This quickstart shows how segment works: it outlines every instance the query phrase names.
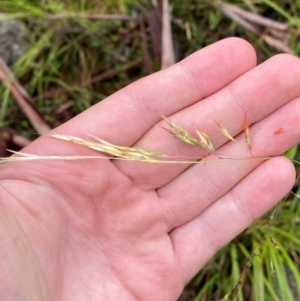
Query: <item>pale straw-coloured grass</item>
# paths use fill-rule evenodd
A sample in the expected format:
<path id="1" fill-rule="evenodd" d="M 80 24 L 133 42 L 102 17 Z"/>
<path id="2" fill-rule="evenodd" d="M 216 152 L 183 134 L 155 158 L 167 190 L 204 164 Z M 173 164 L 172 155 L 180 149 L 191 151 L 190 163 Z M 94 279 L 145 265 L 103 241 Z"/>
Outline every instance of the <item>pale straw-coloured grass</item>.
<path id="1" fill-rule="evenodd" d="M 63 155 L 49 155 L 45 156 L 29 154 L 28 153 L 11 151 L 14 155 L 10 157 L 0 158 L 0 164 L 2 163 L 24 161 L 49 160 L 72 160 L 95 159 L 108 159 L 132 161 L 136 161 L 155 164 L 198 164 L 202 162 L 206 165 L 208 161 L 208 155 L 199 158 L 182 156 L 169 156 L 157 151 L 125 146 L 119 146 L 94 136 L 89 136 L 94 140 L 80 138 L 72 135 L 58 134 L 47 134 L 46 136 L 86 147 L 104 154 L 102 155 L 92 155 L 88 156 L 76 155 L 69 156 Z M 163 128 L 175 137 L 186 144 L 199 147 L 207 151 L 207 153 L 216 154 L 218 158 L 213 160 L 210 159 L 209 162 L 221 162 L 235 160 L 266 160 L 272 157 L 263 157 L 259 158 L 255 157 L 232 157 L 228 156 L 224 157 L 220 157 L 215 151 L 215 149 L 207 133 L 200 130 L 196 130 L 198 137 L 197 139 L 187 131 L 166 117 L 162 115 L 161 116 L 172 129 Z M 236 140 L 231 136 L 226 127 L 216 122 L 216 124 L 221 133 L 229 140 L 236 142 Z M 244 129 L 248 146 L 251 147 L 251 139 L 249 127 L 245 117 Z"/>

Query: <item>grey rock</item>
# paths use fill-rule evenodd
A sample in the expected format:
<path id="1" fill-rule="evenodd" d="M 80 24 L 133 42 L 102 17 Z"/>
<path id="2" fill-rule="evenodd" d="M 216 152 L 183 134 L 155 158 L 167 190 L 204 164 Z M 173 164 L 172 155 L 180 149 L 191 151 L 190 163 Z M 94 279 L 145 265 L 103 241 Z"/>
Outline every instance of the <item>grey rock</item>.
<path id="1" fill-rule="evenodd" d="M 20 21 L 15 19 L 11 19 L 1 20 L 1 16 L 2 18 L 4 14 L 0 14 L 0 57 L 4 60 L 6 64 L 11 65 L 15 62 L 20 58 L 24 52 L 26 46 L 25 39 L 25 28 L 24 24 Z"/>

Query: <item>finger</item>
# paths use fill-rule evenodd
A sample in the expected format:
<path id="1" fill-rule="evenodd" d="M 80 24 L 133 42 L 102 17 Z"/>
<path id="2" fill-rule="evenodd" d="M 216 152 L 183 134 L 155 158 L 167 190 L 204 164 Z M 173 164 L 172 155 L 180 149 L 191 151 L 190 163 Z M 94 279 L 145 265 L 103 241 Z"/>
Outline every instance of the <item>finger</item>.
<path id="1" fill-rule="evenodd" d="M 144 133 L 160 119 L 159 115 L 153 111 L 153 107 L 158 108 L 162 114 L 169 115 L 202 99 L 220 89 L 255 65 L 256 58 L 253 48 L 246 42 L 240 39 L 230 38 L 217 43 L 203 49 L 177 64 L 169 68 L 140 80 L 130 85 L 61 126 L 53 131 L 65 134 L 71 134 L 81 137 L 85 137 L 89 134 L 94 135 L 115 144 L 124 145 L 130 145 L 140 138 Z M 104 169 L 107 175 L 114 171 L 110 162 L 104 160 L 96 161 L 87 160 L 78 162 L 74 161 L 48 162 L 44 161 L 43 164 L 30 162 L 30 170 L 52 181 L 61 183 L 61 177 L 56 177 L 57 171 L 61 170 L 64 175 L 64 182 L 66 187 L 71 184 L 74 177 L 82 178 L 82 192 L 88 191 L 84 183 L 89 183 L 94 187 L 91 192 L 95 191 L 95 183 L 101 183 L 105 186 L 107 181 L 102 180 Z M 45 137 L 41 137 L 22 151 L 30 153 L 44 155 L 94 155 L 95 151 L 85 149 L 79 146 Z M 5 175 L 10 176 L 16 172 L 7 166 Z M 25 177 L 28 171 L 24 164 L 20 164 L 24 167 Z M 70 183 L 66 183 L 66 179 L 70 179 Z M 93 177 L 89 171 L 93 170 Z"/>
<path id="2" fill-rule="evenodd" d="M 207 47 L 199 51 L 171 67 L 144 78 L 132 84 L 112 95 L 55 130 L 57 132 L 84 137 L 88 134 L 93 135 L 118 145 L 131 145 L 135 142 L 161 118 L 152 108 L 156 108 L 161 114 L 170 115 L 200 100 L 217 91 L 254 66 L 256 62 L 256 57 L 252 47 L 243 40 L 235 38 L 229 38 Z M 44 148 L 45 140 L 37 142 L 34 146 Z M 32 149 L 32 145 L 25 150 Z M 51 145 L 47 145 L 52 150 Z"/>
<path id="3" fill-rule="evenodd" d="M 291 162 L 287 159 L 282 157 L 278 157 L 262 164 L 244 179 L 235 187 L 196 218 L 188 223 L 174 230 L 170 235 L 173 243 L 173 247 L 178 256 L 178 260 L 181 266 L 185 282 L 192 278 L 197 272 L 215 253 L 219 249 L 226 244 L 247 227 L 257 218 L 266 212 L 280 200 L 291 188 L 294 182 L 295 176 L 295 170 Z"/>
<path id="4" fill-rule="evenodd" d="M 184 110 L 168 117 L 173 121 L 187 130 L 191 133 L 195 133 L 195 128 L 202 130 L 208 134 L 212 141 L 216 149 L 229 140 L 221 133 L 216 125 L 215 121 L 226 126 L 229 132 L 234 136 L 243 130 L 243 122 L 246 114 L 250 124 L 260 120 L 288 102 L 300 95 L 300 86 L 298 82 L 300 75 L 300 62 L 298 58 L 288 55 L 279 55 L 270 59 L 256 68 L 252 69 L 221 90 L 202 101 L 195 104 Z M 128 165 L 123 162 L 118 162 L 117 167 L 130 178 L 135 183 L 147 189 L 159 188 L 169 182 L 184 171 L 189 166 L 180 164 L 168 165 L 154 165 L 145 167 L 141 164 Z M 175 138 L 169 133 L 157 126 L 147 133 L 136 145 L 138 147 L 155 149 L 171 156 L 179 155 L 200 157 L 204 156 L 208 153 L 194 146 L 187 145 Z M 281 70 L 281 76 L 278 76 L 278 70 Z M 160 125 L 167 126 L 163 121 Z"/>
<path id="5" fill-rule="evenodd" d="M 250 128 L 253 144 L 250 155 L 245 142 L 245 138 L 243 133 L 236 139 L 238 143 L 230 142 L 220 148 L 220 153 L 225 154 L 221 157 L 229 158 L 226 162 L 214 155 L 209 157 L 206 165 L 202 164 L 197 164 L 193 166 L 180 175 L 174 180 L 156 192 L 161 199 L 161 209 L 165 214 L 165 220 L 171 229 L 179 226 L 193 219 L 208 207 L 225 194 L 250 172 L 264 161 L 255 158 L 274 156 L 281 154 L 299 141 L 300 137 L 300 114 L 298 110 L 300 103 L 300 98 L 297 98 L 254 125 Z M 278 129 L 281 129 L 280 133 L 276 133 Z M 230 159 L 233 157 L 241 160 Z"/>

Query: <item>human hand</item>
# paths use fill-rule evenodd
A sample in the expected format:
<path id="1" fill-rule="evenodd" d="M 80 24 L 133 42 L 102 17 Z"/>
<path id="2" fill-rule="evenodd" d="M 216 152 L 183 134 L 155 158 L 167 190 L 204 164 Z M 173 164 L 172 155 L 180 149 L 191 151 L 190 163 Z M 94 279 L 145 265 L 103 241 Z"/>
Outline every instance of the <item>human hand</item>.
<path id="1" fill-rule="evenodd" d="M 290 161 L 282 157 L 267 160 L 230 160 L 225 162 L 189 165 L 177 164 L 150 164 L 138 162 L 100 160 L 56 161 L 9 163 L 0 167 L 0 294 L 4 300 L 111 300 L 168 301 L 177 299 L 187 281 L 223 246 L 279 201 L 289 190 L 294 182 L 295 171 Z M 133 83 L 52 132 L 85 137 L 90 134 L 115 144 L 156 150 L 171 156 L 179 155 L 202 157 L 204 152 L 198 148 L 183 144 L 157 125 L 165 125 L 153 108 L 192 133 L 195 127 L 209 134 L 217 152 L 237 157 L 249 156 L 247 149 L 227 141 L 217 128 L 215 121 L 224 125 L 240 144 L 244 144 L 243 123 L 246 114 L 251 127 L 252 145 L 251 154 L 256 157 L 279 155 L 299 140 L 300 64 L 298 59 L 289 55 L 276 56 L 257 67 L 255 53 L 251 46 L 243 40 L 230 38 L 205 48 L 172 67 Z M 96 155 L 94 151 L 79 146 L 42 136 L 23 151 L 43 155 Z M 280 134 L 273 134 L 282 127 Z"/>

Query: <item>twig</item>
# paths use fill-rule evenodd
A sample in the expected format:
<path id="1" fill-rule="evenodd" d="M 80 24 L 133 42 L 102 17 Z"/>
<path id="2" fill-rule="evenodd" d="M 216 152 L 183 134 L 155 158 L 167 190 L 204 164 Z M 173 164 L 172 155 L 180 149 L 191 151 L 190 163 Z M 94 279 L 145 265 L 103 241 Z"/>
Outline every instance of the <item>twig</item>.
<path id="1" fill-rule="evenodd" d="M 281 40 L 275 37 L 279 36 L 278 31 L 284 32 L 286 37 L 286 32 L 288 28 L 287 24 L 280 23 L 258 15 L 259 14 L 248 12 L 233 5 L 224 4 L 219 0 L 218 5 L 221 12 L 222 12 L 227 16 L 245 28 L 251 31 L 260 37 L 266 43 L 280 51 L 287 53 L 293 54 L 293 52 L 290 47 L 289 47 Z M 247 21 L 250 21 L 265 27 L 269 30 L 272 35 L 273 30 L 277 31 L 274 37 L 269 34 L 264 34 L 262 30 L 255 25 Z"/>
<path id="2" fill-rule="evenodd" d="M 9 68 L 0 57 L 0 79 L 8 88 L 13 95 L 17 102 L 24 112 L 33 126 L 36 130 L 42 133 L 46 133 L 51 130 L 51 129 L 36 111 L 38 110 L 34 108 L 33 101 L 26 91 L 21 86 L 13 76 Z"/>
<path id="3" fill-rule="evenodd" d="M 153 68 L 151 62 L 150 56 L 147 45 L 146 33 L 144 21 L 142 18 L 140 21 L 141 45 L 143 54 L 143 59 L 145 67 L 147 71 L 147 74 L 152 74 L 153 72 Z"/>
<path id="4" fill-rule="evenodd" d="M 244 18 L 250 21 L 267 27 L 271 27 L 280 31 L 287 31 L 288 29 L 288 24 L 285 24 L 262 16 L 258 14 L 253 12 L 249 12 L 238 7 L 234 5 L 223 4 L 222 6 L 226 9 L 226 8 L 234 12 Z"/>
<path id="5" fill-rule="evenodd" d="M 19 83 L 17 80 L 13 79 L 12 73 L 11 72 L 9 68 L 4 61 L 0 58 L 0 79 L 3 81 L 7 79 L 8 80 L 12 80 L 13 82 L 11 86 L 11 90 L 13 94 L 16 89 L 26 101 L 32 104 L 34 104 L 34 102 L 30 95 L 27 92 Z"/>
<path id="6" fill-rule="evenodd" d="M 143 61 L 140 57 L 139 59 L 136 60 L 128 63 L 124 65 L 119 69 L 112 69 L 104 72 L 92 78 L 90 83 L 94 83 L 98 81 L 105 80 L 117 75 L 122 71 L 126 71 L 133 68 L 140 66 Z"/>
<path id="7" fill-rule="evenodd" d="M 115 14 L 108 15 L 110 14 L 97 14 L 73 13 L 66 13 L 64 14 L 42 15 L 42 18 L 50 20 L 58 20 L 67 19 L 80 18 L 94 20 L 135 20 L 138 18 L 134 16 Z"/>
<path id="8" fill-rule="evenodd" d="M 26 138 L 19 134 L 14 130 L 10 128 L 4 127 L 2 127 L 0 133 L 0 141 L 2 141 L 4 140 L 6 145 L 5 148 L 5 149 L 7 148 L 7 144 L 11 142 L 15 145 L 21 148 L 25 147 L 26 146 L 32 142 L 32 141 Z"/>
<path id="9" fill-rule="evenodd" d="M 20 135 L 14 134 L 13 133 L 12 140 L 12 141 L 15 145 L 20 147 L 23 148 L 31 143 L 32 141 Z"/>
<path id="10" fill-rule="evenodd" d="M 261 37 L 266 43 L 275 48 L 286 53 L 293 54 L 293 51 L 286 45 L 281 41 L 269 35 L 262 35 Z"/>
<path id="11" fill-rule="evenodd" d="M 162 21 L 162 54 L 161 65 L 161 69 L 167 68 L 175 63 L 175 58 L 173 44 L 172 37 L 171 24 L 169 14 L 169 7 L 168 0 L 163 0 Z"/>
<path id="12" fill-rule="evenodd" d="M 245 28 L 257 34 L 258 35 L 262 34 L 261 33 L 258 28 L 248 22 L 238 15 L 232 10 L 230 6 L 226 5 L 221 5 L 219 8 L 221 12 L 222 12 L 231 19 L 235 21 L 239 24 L 243 26 Z"/>
<path id="13" fill-rule="evenodd" d="M 154 53 L 159 63 L 160 65 L 161 63 L 161 49 L 162 41 L 161 43 L 162 37 L 161 38 L 162 26 L 162 5 L 161 1 L 159 2 L 158 2 L 156 6 L 151 9 L 147 16 L 152 43 L 154 51 Z"/>

